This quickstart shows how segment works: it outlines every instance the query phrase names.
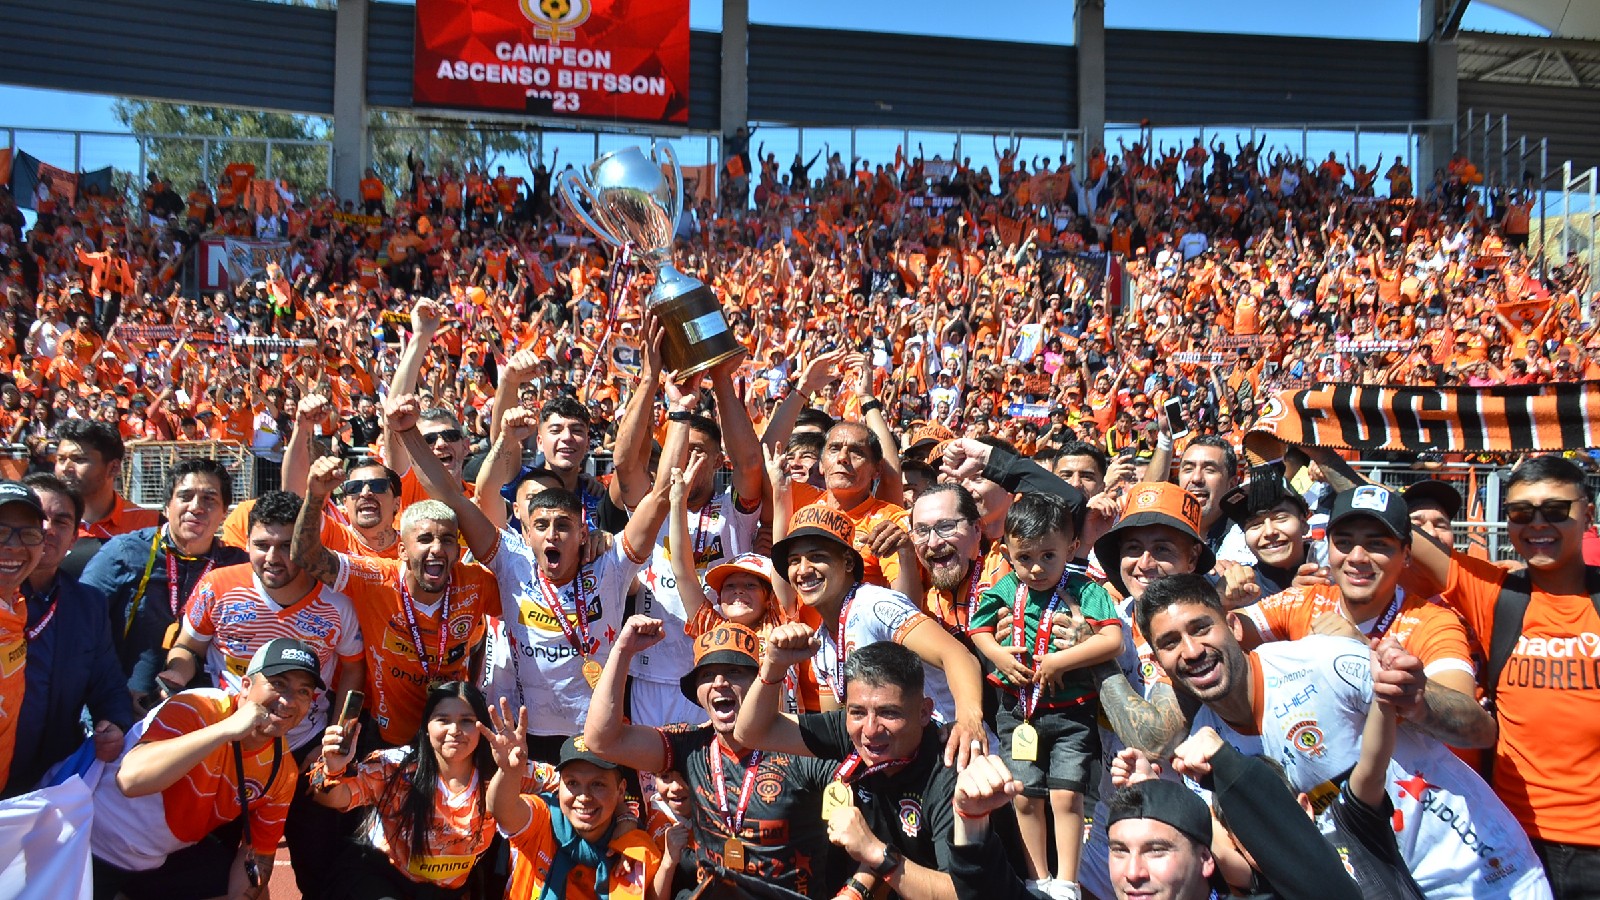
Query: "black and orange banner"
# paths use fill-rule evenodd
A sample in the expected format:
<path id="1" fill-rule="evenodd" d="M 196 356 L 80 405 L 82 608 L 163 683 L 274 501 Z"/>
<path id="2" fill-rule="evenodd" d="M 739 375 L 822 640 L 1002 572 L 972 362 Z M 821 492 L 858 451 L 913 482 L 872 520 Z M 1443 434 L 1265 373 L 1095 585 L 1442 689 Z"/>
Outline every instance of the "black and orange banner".
<path id="1" fill-rule="evenodd" d="M 1600 381 L 1538 385 L 1498 386 L 1479 388 L 1428 388 L 1396 386 L 1331 385 L 1277 393 L 1263 408 L 1254 430 L 1268 433 L 1287 443 L 1368 451 L 1511 452 L 1579 450 L 1600 446 Z"/>
<path id="2" fill-rule="evenodd" d="M 689 0 L 417 0 L 412 103 L 418 107 L 452 107 L 565 118 L 619 120 L 682 125 L 688 122 L 689 64 Z"/>

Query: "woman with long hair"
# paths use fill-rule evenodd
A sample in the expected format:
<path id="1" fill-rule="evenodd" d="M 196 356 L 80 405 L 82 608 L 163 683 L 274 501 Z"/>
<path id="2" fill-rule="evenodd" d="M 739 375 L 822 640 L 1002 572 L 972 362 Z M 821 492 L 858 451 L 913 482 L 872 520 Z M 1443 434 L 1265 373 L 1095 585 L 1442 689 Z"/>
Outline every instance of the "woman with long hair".
<path id="1" fill-rule="evenodd" d="M 369 815 L 333 878 L 332 895 L 355 900 L 465 900 L 479 895 L 468 879 L 495 834 L 496 824 L 486 805 L 486 787 L 498 768 L 485 733 L 492 734 L 488 708 L 480 691 L 468 682 L 452 681 L 430 688 L 425 701 L 422 726 L 411 745 L 376 751 L 352 766 L 360 724 L 330 726 L 324 734 L 322 758 L 312 767 L 311 784 L 317 802 L 343 811 L 370 806 Z"/>

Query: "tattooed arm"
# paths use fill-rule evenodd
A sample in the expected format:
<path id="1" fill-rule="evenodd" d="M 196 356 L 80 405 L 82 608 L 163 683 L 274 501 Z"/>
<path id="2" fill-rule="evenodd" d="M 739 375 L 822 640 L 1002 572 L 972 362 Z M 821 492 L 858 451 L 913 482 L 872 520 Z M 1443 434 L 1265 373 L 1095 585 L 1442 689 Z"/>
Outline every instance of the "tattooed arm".
<path id="1" fill-rule="evenodd" d="M 338 555 L 324 547 L 321 537 L 323 509 L 333 488 L 343 482 L 344 475 L 342 461 L 337 457 L 325 457 L 316 461 L 311 468 L 306 497 L 301 507 L 292 541 L 291 552 L 294 563 L 320 581 L 331 586 L 336 581 L 340 567 Z"/>
<path id="2" fill-rule="evenodd" d="M 1099 685 L 1100 705 L 1118 737 L 1126 744 L 1156 758 L 1167 758 L 1186 735 L 1186 720 L 1173 689 L 1163 682 L 1152 685 L 1147 699 L 1137 692 L 1115 663 L 1104 663 L 1091 670 Z"/>

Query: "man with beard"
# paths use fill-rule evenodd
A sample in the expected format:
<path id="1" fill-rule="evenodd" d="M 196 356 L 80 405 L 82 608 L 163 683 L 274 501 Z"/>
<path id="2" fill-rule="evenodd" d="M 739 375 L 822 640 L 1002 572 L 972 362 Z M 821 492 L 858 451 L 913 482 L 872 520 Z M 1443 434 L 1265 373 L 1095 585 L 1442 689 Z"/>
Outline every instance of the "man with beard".
<path id="1" fill-rule="evenodd" d="M 82 419 L 70 419 L 59 426 L 56 433 L 59 440 L 54 474 L 82 497 L 84 512 L 78 527 L 79 544 L 73 548 L 64 564 L 68 573 L 76 577 L 82 573 L 89 560 L 104 542 L 118 535 L 160 524 L 160 513 L 132 505 L 116 491 L 125 455 L 125 446 L 119 431 L 110 424 Z"/>
<path id="2" fill-rule="evenodd" d="M 228 546 L 215 537 L 231 495 L 231 476 L 218 461 L 203 458 L 183 460 L 173 468 L 165 510 L 166 524 L 115 536 L 97 553 L 84 572 L 82 582 L 107 596 L 119 658 L 135 701 L 148 709 L 158 702 L 161 687 L 155 676 L 164 666 L 167 651 L 175 644 L 180 631 L 179 620 L 193 587 L 214 568 L 247 562 L 245 551 Z"/>
<path id="3" fill-rule="evenodd" d="M 245 667 L 239 695 L 208 688 L 185 691 L 171 698 L 130 732 L 123 756 L 109 767 L 96 786 L 93 800 L 96 825 L 91 834 L 96 900 L 119 897 L 226 896 L 254 900 L 264 896 L 296 782 L 297 768 L 285 758 L 283 739 L 307 714 L 317 690 L 324 688 L 313 651 L 291 639 L 279 638 L 261 647 Z"/>
<path id="4" fill-rule="evenodd" d="M 322 682 L 335 685 L 333 692 L 319 692 L 303 720 L 284 736 L 297 764 L 301 766 L 318 746 L 332 711 L 349 691 L 363 688 L 367 673 L 357 616 L 349 600 L 295 565 L 290 556 L 294 525 L 302 505 L 299 496 L 274 490 L 261 496 L 251 510 L 248 537 L 249 564 L 220 568 L 203 577 L 191 597 L 178 641 L 167 656 L 166 668 L 158 677 L 174 693 L 194 680 L 202 661 L 212 686 L 237 695 L 241 689 L 241 675 L 254 653 L 274 638 L 293 638 L 315 653 Z M 326 869 L 336 853 L 337 815 L 312 801 L 303 784 L 290 810 L 286 836 L 300 891 L 307 897 L 320 897 Z"/>
<path id="5" fill-rule="evenodd" d="M 1497 732 L 1493 717 L 1477 703 L 1474 667 L 1466 629 L 1458 616 L 1422 597 L 1405 591 L 1400 583 L 1413 558 L 1410 549 L 1412 534 L 1409 512 L 1401 495 L 1379 485 L 1364 485 L 1336 495 L 1328 527 L 1330 584 L 1294 587 L 1237 611 L 1246 647 L 1273 640 L 1297 640 L 1312 633 L 1358 633 L 1368 639 L 1390 638 L 1423 662 L 1427 686 L 1420 708 L 1408 720 L 1411 725 L 1450 745 L 1463 748 L 1492 747 Z"/>
<path id="6" fill-rule="evenodd" d="M 1000 580 L 1010 569 L 997 541 L 986 555 L 983 551 L 984 540 L 980 527 L 980 510 L 971 493 L 959 484 L 944 483 L 934 485 L 918 497 L 912 508 L 910 532 L 913 546 L 930 585 L 926 593 L 924 608 L 971 651 L 976 652 L 967 633 L 967 627 L 981 593 Z"/>
<path id="7" fill-rule="evenodd" d="M 83 743 L 82 709 L 89 709 L 98 759 L 111 762 L 121 752 L 123 737 L 134 721 L 131 702 L 115 655 L 105 597 L 59 569 L 77 536 L 81 502 L 64 482 L 52 475 L 40 473 L 28 476 L 23 483 L 33 490 L 43 509 L 41 555 L 22 590 L 26 602 L 26 688 L 17 716 L 17 732 L 31 736 L 16 747 L 2 797 L 14 796 L 34 789 L 48 768 L 73 754 Z"/>
<path id="8" fill-rule="evenodd" d="M 334 551 L 375 558 L 396 559 L 399 551 L 399 536 L 394 524 L 403 480 L 391 469 L 372 457 L 356 457 L 346 462 L 345 479 L 338 491 L 339 509 L 343 514 L 344 522 L 325 514 L 322 535 L 324 545 Z"/>
<path id="9" fill-rule="evenodd" d="M 321 544 L 321 509 L 332 489 L 344 481 L 341 460 L 327 456 L 312 464 L 307 496 L 299 511 L 291 546 L 292 565 L 350 599 L 357 615 L 366 659 L 366 691 L 375 728 L 362 730 L 385 746 L 401 746 L 417 733 L 428 685 L 437 681 L 473 680 L 481 665 L 480 649 L 485 628 L 484 615 L 498 606 L 499 592 L 492 576 L 479 565 L 463 563 L 455 513 L 438 501 L 422 501 L 407 508 L 400 518 L 400 550 L 397 560 L 367 558 L 332 552 Z"/>
<path id="10" fill-rule="evenodd" d="M 748 749 L 733 737 L 739 708 L 757 673 L 760 641 L 756 632 L 735 623 L 723 623 L 701 634 L 695 642 L 695 666 L 680 679 L 680 691 L 696 700 L 708 724 L 686 730 L 666 730 L 630 723 L 623 715 L 624 682 L 631 659 L 662 637 L 664 622 L 636 615 L 627 621 L 611 652 L 589 708 L 583 736 L 591 753 L 641 772 L 681 771 L 689 783 L 698 862 L 706 866 L 721 866 L 814 898 L 834 898 L 838 879 L 826 876 L 823 864 L 828 852 L 826 828 L 820 817 L 824 790 L 832 778 L 833 767 L 818 759 Z"/>
<path id="11" fill-rule="evenodd" d="M 1237 617 L 1227 612 L 1211 583 L 1197 575 L 1176 575 L 1154 580 L 1144 591 L 1135 606 L 1135 620 L 1148 639 L 1156 662 L 1192 714 L 1190 733 L 1211 726 L 1243 754 L 1270 756 L 1282 765 L 1293 790 L 1313 794 L 1354 767 L 1373 694 L 1384 694 L 1410 722 L 1423 715 L 1427 681 L 1422 662 L 1387 636 L 1372 651 L 1363 643 L 1324 634 L 1266 644 L 1247 654 L 1236 637 Z M 1396 841 L 1416 883 L 1430 900 L 1478 897 L 1549 898 L 1550 890 L 1539 861 L 1517 821 L 1482 780 L 1444 745 L 1408 724 L 1398 730 L 1386 780 L 1395 804 Z"/>
<path id="12" fill-rule="evenodd" d="M 417 472 L 425 488 L 459 516 L 467 547 L 498 581 L 498 608 L 507 631 L 508 645 L 494 647 L 488 662 L 485 693 L 493 704 L 503 698 L 527 710 L 529 750 L 535 759 L 554 760 L 566 738 L 581 732 L 592 691 L 622 620 L 628 585 L 649 559 L 639 549 L 650 545 L 669 509 L 665 482 L 642 503 L 606 552 L 587 564 L 582 559 L 586 535 L 584 508 L 578 496 L 560 487 L 534 493 L 520 513 L 522 534 L 497 528 L 454 484 L 442 467 L 417 455 Z M 415 398 L 397 397 L 387 403 L 388 427 L 404 445 L 416 447 Z M 663 454 L 664 460 L 680 460 L 687 445 L 689 427 L 681 417 L 670 421 Z M 690 411 L 699 398 L 691 394 L 671 416 Z"/>

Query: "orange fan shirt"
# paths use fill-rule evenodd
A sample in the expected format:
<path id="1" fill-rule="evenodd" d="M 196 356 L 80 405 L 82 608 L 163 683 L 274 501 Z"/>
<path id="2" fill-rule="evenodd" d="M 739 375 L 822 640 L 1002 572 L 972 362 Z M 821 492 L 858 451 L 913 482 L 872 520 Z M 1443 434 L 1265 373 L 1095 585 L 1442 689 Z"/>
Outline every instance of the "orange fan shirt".
<path id="1" fill-rule="evenodd" d="M 1428 676 L 1451 669 L 1473 673 L 1474 668 L 1465 628 L 1460 618 L 1449 610 L 1432 604 L 1415 594 L 1400 593 L 1400 608 L 1382 633 L 1372 632 L 1371 637 L 1390 636 L 1422 661 Z M 1311 633 L 1314 620 L 1326 613 L 1347 613 L 1339 589 L 1330 585 L 1292 587 L 1239 610 L 1239 614 L 1247 616 L 1260 631 L 1264 640 L 1297 640 Z M 1386 609 L 1376 622 L 1356 623 L 1370 630 L 1386 616 Z"/>
<path id="2" fill-rule="evenodd" d="M 435 681 L 473 680 L 472 657 L 485 638 L 485 613 L 500 609 L 499 591 L 494 576 L 481 565 L 458 563 L 452 569 L 449 590 L 434 607 L 410 603 L 411 617 L 407 616 L 408 601 L 402 597 L 403 561 L 339 555 L 339 569 L 333 588 L 352 600 L 359 620 L 367 663 L 367 693 L 383 741 L 396 746 L 411 741 L 420 726 L 427 685 Z M 422 658 L 413 637 L 412 622 L 420 639 Z M 439 649 L 441 628 L 445 628 L 442 659 Z M 448 602 L 448 623 L 442 620 Z"/>
<path id="3" fill-rule="evenodd" d="M 20 597 L 11 609 L 0 609 L 0 784 L 9 777 L 9 768 L 13 757 L 16 738 L 16 718 L 21 707 L 25 688 L 24 673 L 27 655 L 26 622 L 26 603 Z"/>
<path id="4" fill-rule="evenodd" d="M 1494 789 L 1532 839 L 1600 847 L 1600 766 L 1595 766 L 1595 754 L 1600 745 L 1600 617 L 1588 595 L 1552 595 L 1533 588 L 1517 645 L 1500 674 L 1496 699 L 1499 738 L 1495 750 Z M 1487 658 L 1495 610 L 1507 572 L 1493 563 L 1457 553 L 1453 558 L 1442 602 L 1462 615 L 1477 641 L 1477 649 Z"/>
<path id="5" fill-rule="evenodd" d="M 830 492 L 822 491 L 802 483 L 793 483 L 791 489 L 795 510 L 814 504 L 822 504 L 838 510 L 855 522 L 854 546 L 864 560 L 864 582 L 890 588 L 901 570 L 898 559 L 892 556 L 880 558 L 865 550 L 867 536 L 881 521 L 893 521 L 905 527 L 910 517 L 904 508 L 871 496 L 853 509 L 843 510 Z"/>
<path id="6" fill-rule="evenodd" d="M 363 842 L 385 853 L 394 868 L 414 882 L 450 889 L 461 888 L 478 858 L 489 846 L 495 833 L 494 818 L 484 807 L 482 793 L 488 785 L 480 783 L 476 773 L 467 788 L 452 796 L 441 779 L 435 785 L 431 820 L 424 839 L 424 854 L 413 856 L 410 834 L 401 833 L 399 817 L 408 791 L 390 789 L 393 784 L 415 773 L 411 747 L 378 750 L 354 767 L 353 774 L 340 779 L 352 792 L 346 810 L 369 806 L 378 807 L 379 815 L 369 817 Z"/>

